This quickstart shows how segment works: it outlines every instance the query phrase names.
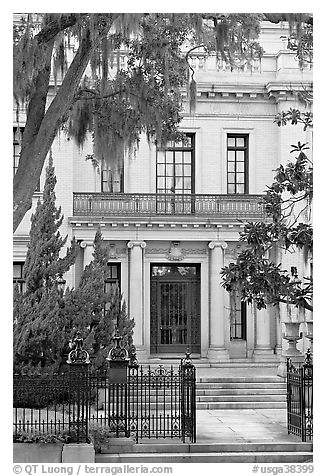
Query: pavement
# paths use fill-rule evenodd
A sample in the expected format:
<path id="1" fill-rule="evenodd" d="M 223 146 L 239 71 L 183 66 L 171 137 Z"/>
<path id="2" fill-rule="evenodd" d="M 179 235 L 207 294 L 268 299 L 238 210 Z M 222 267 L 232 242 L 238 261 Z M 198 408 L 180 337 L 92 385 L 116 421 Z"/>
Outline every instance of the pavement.
<path id="1" fill-rule="evenodd" d="M 204 443 L 222 442 L 229 443 L 260 442 L 264 443 L 299 442 L 298 438 L 293 435 L 288 435 L 287 430 L 287 414 L 286 409 L 223 409 L 221 410 L 197 410 L 196 414 L 197 420 L 197 443 Z M 245 368 L 239 367 L 229 367 L 205 368 L 197 367 L 197 381 L 202 378 L 231 377 L 277 377 L 277 367 L 249 367 Z M 284 381 L 281 377 L 279 381 Z"/>
<path id="2" fill-rule="evenodd" d="M 249 409 L 237 409 L 235 410 L 197 410 L 196 414 L 197 420 L 197 443 L 204 443 L 269 443 L 294 442 L 301 441 L 293 435 L 288 435 L 287 430 L 287 415 L 285 409 L 259 409 L 255 410 Z"/>

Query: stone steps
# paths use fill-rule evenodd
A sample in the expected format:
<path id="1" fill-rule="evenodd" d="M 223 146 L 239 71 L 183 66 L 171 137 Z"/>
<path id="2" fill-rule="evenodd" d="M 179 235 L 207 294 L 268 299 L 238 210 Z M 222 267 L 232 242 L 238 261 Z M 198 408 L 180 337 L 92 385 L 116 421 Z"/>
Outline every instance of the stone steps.
<path id="1" fill-rule="evenodd" d="M 200 377 L 196 384 L 196 397 L 198 410 L 216 409 L 286 409 L 286 384 L 283 379 L 276 376 L 258 376 L 235 376 L 229 377 L 225 376 L 217 377 Z"/>
<path id="2" fill-rule="evenodd" d="M 312 461 L 312 450 L 313 448 L 311 443 L 294 443 L 290 442 L 278 443 L 229 443 L 219 444 L 213 443 L 195 444 L 182 444 L 178 442 L 172 443 L 157 443 L 157 439 L 149 443 L 134 444 L 134 451 L 130 453 L 97 454 L 95 460 L 96 463 L 157 463 L 237 463 L 303 463 Z"/>

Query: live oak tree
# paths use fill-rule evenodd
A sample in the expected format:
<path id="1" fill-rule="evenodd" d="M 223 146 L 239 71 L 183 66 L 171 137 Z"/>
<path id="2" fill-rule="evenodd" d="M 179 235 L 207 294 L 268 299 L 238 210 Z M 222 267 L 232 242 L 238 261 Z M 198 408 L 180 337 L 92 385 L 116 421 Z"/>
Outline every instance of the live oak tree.
<path id="1" fill-rule="evenodd" d="M 15 288 L 14 293 L 14 328 L 13 335 L 14 367 L 16 371 L 34 372 L 39 371 L 55 372 L 59 369 L 66 336 L 66 324 L 64 316 L 60 311 L 62 304 L 62 296 L 59 289 L 59 280 L 75 261 L 76 249 L 74 240 L 61 257 L 68 237 L 62 238 L 59 230 L 63 219 L 61 208 L 57 208 L 55 204 L 56 199 L 54 190 L 56 183 L 55 173 L 51 157 L 46 172 L 46 177 L 42 200 L 38 202 L 35 212 L 32 216 L 29 242 L 26 259 L 23 270 L 23 275 L 26 285 L 25 291 L 21 294 Z"/>
<path id="2" fill-rule="evenodd" d="M 14 98 L 18 109 L 26 107 L 26 121 L 22 138 L 19 165 L 14 178 L 13 228 L 14 232 L 32 203 L 32 196 L 37 184 L 48 152 L 58 132 L 64 127 L 82 144 L 88 131 L 93 134 L 95 161 L 106 160 L 112 164 L 122 158 L 123 150 L 137 144 L 141 133 L 145 132 L 148 137 L 161 141 L 181 137 L 177 127 L 181 119 L 182 105 L 180 88 L 188 88 L 192 111 L 195 100 L 195 78 L 189 60 L 189 53 L 200 46 L 208 53 L 214 51 L 232 64 L 238 58 L 248 59 L 261 56 L 262 50 L 256 40 L 259 34 L 260 22 L 266 19 L 275 23 L 285 20 L 290 22 L 292 34 L 291 45 L 298 53 L 299 61 L 305 54 L 311 37 L 312 17 L 308 14 L 186 14 L 52 13 L 24 15 L 23 22 L 14 25 Z M 119 63 L 119 52 L 123 48 L 130 54 L 127 64 L 122 68 Z M 112 79 L 109 73 L 109 65 L 115 60 L 116 74 Z M 68 44 L 76 40 L 77 47 L 74 51 Z M 85 77 L 86 68 L 90 65 L 91 73 Z M 182 46 L 189 43 L 188 51 L 184 52 Z M 57 85 L 51 86 L 52 74 Z M 67 51 L 73 55 L 72 60 L 67 58 Z"/>

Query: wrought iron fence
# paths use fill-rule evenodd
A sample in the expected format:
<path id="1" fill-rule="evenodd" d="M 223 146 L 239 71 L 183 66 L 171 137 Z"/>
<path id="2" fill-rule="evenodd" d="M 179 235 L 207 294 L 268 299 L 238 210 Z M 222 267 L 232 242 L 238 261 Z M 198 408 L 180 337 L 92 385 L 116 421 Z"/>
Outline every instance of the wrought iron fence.
<path id="1" fill-rule="evenodd" d="M 310 350 L 308 350 L 305 357 L 305 361 L 303 365 L 297 367 L 292 363 L 291 359 L 287 359 L 287 419 L 288 433 L 293 434 L 301 438 L 304 442 L 313 438 L 313 365 Z"/>
<path id="2" fill-rule="evenodd" d="M 66 374 L 50 376 L 14 376 L 14 438 L 17 442 L 24 434 L 46 433 L 53 435 L 66 435 L 68 441 L 82 442 L 88 440 L 93 429 L 107 429 L 109 436 L 120 437 L 133 437 L 137 442 L 143 438 L 179 438 L 184 442 L 188 439 L 192 442 L 196 442 L 196 399 L 195 395 L 196 371 L 188 352 L 177 368 L 160 366 L 156 368 L 139 366 L 134 354 L 126 370 L 126 379 L 116 379 L 110 368 L 99 372 L 89 372 L 86 364 L 81 362 L 71 366 Z"/>

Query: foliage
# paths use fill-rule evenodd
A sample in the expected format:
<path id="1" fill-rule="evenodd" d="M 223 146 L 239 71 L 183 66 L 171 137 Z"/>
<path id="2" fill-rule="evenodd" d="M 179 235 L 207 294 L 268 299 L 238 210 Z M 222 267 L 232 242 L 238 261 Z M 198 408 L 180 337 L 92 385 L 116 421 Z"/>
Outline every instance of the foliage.
<path id="1" fill-rule="evenodd" d="M 67 237 L 63 239 L 59 231 L 63 218 L 60 208 L 56 208 L 54 191 L 56 180 L 51 158 L 47 170 L 42 202 L 39 200 L 36 210 L 32 217 L 29 242 L 26 260 L 23 270 L 23 274 L 26 281 L 26 291 L 21 295 L 15 290 L 14 295 L 14 331 L 13 338 L 15 371 L 36 372 L 54 372 L 58 370 L 61 360 L 63 345 L 65 338 L 65 322 L 61 309 L 62 297 L 58 287 L 58 279 L 68 270 L 75 260 L 76 247 L 73 241 L 63 258 L 58 256 L 66 243 Z"/>
<path id="2" fill-rule="evenodd" d="M 232 65 L 239 60 L 246 61 L 261 55 L 262 49 L 256 41 L 263 16 L 259 14 L 187 14 L 155 13 L 147 14 L 83 13 L 77 14 L 49 13 L 43 14 L 24 14 L 21 25 L 14 25 L 14 95 L 18 110 L 21 105 L 26 106 L 27 114 L 18 169 L 14 179 L 14 231 L 30 206 L 34 190 L 40 175 L 45 158 L 58 131 L 65 126 L 81 145 L 89 131 L 93 136 L 95 158 L 100 162 L 104 159 L 112 164 L 121 161 L 125 150 L 137 146 L 140 134 L 144 132 L 148 138 L 163 141 L 181 137 L 177 127 L 181 119 L 182 105 L 180 89 L 189 85 L 193 104 L 196 97 L 193 71 L 188 61 L 189 56 L 181 47 L 189 45 L 190 50 L 202 46 L 207 53 L 214 51 Z M 51 69 L 56 82 L 62 84 L 54 92 L 52 103 L 47 108 L 47 97 L 50 91 Z M 120 57 L 124 51 L 129 55 L 127 64 L 122 67 Z M 84 77 L 87 65 L 91 65 L 91 77 Z M 67 51 L 74 52 L 73 61 L 68 62 Z M 76 48 L 72 49 L 73 41 Z"/>
<path id="3" fill-rule="evenodd" d="M 101 447 L 106 446 L 108 446 L 108 440 L 111 431 L 109 426 L 105 425 L 100 425 L 96 423 L 92 423 L 94 424 L 90 424 L 89 433 L 89 434 L 94 445 L 94 448 L 96 453 L 100 453 L 101 451 Z"/>
<path id="4" fill-rule="evenodd" d="M 273 184 L 267 189 L 263 199 L 263 203 L 268 221 L 246 223 L 240 237 L 240 241 L 246 244 L 246 249 L 240 252 L 235 263 L 231 263 L 222 269 L 222 286 L 229 292 L 236 290 L 240 294 L 242 301 L 256 304 L 258 309 L 264 308 L 269 304 L 275 305 L 281 302 L 290 303 L 312 311 L 312 278 L 304 278 L 303 282 L 299 282 L 295 266 L 288 270 L 281 269 L 281 265 L 274 262 L 269 253 L 276 248 L 289 252 L 297 250 L 303 250 L 305 258 L 312 255 L 313 247 L 313 233 L 312 226 L 309 220 L 309 213 L 313 195 L 312 178 L 312 164 L 304 151 L 308 150 L 307 144 L 292 145 L 292 152 L 298 152 L 296 159 L 285 166 L 281 165 L 276 169 Z M 284 114 L 285 124 L 289 121 L 293 124 L 298 123 L 293 119 L 293 109 Z"/>
<path id="5" fill-rule="evenodd" d="M 24 431 L 20 431 L 19 433 L 13 435 L 13 439 L 14 443 L 40 443 L 44 444 L 65 443 L 69 443 L 70 437 L 68 433 L 54 434 L 46 432 L 43 432 L 36 430 L 32 432 L 34 433 L 29 433 Z"/>
<path id="6" fill-rule="evenodd" d="M 64 313 L 69 324 L 71 337 L 72 339 L 78 330 L 84 338 L 84 347 L 88 349 L 93 368 L 98 369 L 106 365 L 106 358 L 114 343 L 113 338 L 117 329 L 123 338 L 122 343 L 128 350 L 132 344 L 132 338 L 134 323 L 133 319 L 129 318 L 124 301 L 119 289 L 114 285 L 106 292 L 105 287 L 105 281 L 107 274 L 107 264 L 109 260 L 108 248 L 105 246 L 100 229 L 95 234 L 93 259 L 90 264 L 85 267 L 78 287 L 72 290 L 68 290 L 65 296 L 65 304 Z"/>

